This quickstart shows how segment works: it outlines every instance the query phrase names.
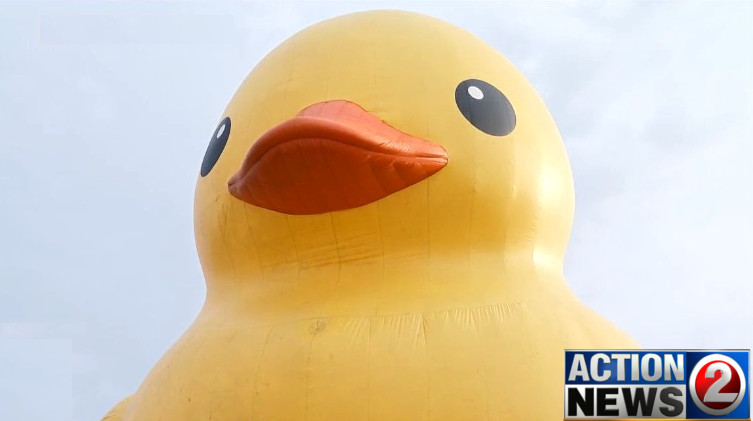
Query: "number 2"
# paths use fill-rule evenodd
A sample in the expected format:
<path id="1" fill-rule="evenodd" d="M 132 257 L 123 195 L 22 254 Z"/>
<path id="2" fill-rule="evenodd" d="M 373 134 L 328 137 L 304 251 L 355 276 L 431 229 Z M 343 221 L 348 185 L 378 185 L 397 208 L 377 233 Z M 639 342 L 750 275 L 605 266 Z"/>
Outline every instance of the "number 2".
<path id="1" fill-rule="evenodd" d="M 714 378 L 716 372 L 721 372 L 721 377 L 710 386 L 702 401 L 706 402 L 733 402 L 738 394 L 736 393 L 720 393 L 719 391 L 731 381 L 731 372 L 729 366 L 722 362 L 717 361 L 709 365 L 704 376 L 707 378 Z"/>

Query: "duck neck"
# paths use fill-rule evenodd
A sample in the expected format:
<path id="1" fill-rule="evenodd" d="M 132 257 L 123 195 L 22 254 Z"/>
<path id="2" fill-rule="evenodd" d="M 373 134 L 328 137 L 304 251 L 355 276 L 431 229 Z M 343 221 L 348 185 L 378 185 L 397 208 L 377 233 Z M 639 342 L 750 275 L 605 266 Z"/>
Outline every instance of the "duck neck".
<path id="1" fill-rule="evenodd" d="M 255 264 L 247 260 L 228 261 L 223 272 L 207 273 L 207 311 L 230 311 L 248 314 L 258 320 L 278 321 L 282 318 L 314 318 L 335 315 L 358 317 L 369 317 L 380 315 L 433 312 L 461 308 L 512 304 L 531 300 L 544 291 L 552 291 L 566 288 L 562 274 L 562 260 L 531 250 L 517 253 L 477 250 L 473 252 L 413 253 L 398 255 L 373 254 L 328 256 L 320 254 L 315 258 L 299 254 L 298 259 L 272 264 Z"/>

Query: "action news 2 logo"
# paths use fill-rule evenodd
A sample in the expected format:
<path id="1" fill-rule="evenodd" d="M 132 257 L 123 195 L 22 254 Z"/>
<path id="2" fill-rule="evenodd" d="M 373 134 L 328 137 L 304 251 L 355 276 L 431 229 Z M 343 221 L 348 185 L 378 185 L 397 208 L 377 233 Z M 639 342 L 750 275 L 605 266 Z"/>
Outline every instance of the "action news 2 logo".
<path id="1" fill-rule="evenodd" d="M 565 350 L 565 398 L 564 419 L 634 419 L 641 418 L 750 420 L 749 364 L 750 350 Z"/>

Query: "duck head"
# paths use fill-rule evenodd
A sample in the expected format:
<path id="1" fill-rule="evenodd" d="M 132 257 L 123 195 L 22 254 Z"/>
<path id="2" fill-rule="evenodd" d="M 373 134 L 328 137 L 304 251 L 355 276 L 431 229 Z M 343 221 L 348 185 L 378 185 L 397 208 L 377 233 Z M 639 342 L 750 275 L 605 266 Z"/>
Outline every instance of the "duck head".
<path id="1" fill-rule="evenodd" d="M 511 262 L 560 273 L 573 216 L 574 198 L 572 176 L 564 146 L 552 117 L 532 86 L 514 66 L 497 51 L 470 33 L 434 18 L 406 12 L 378 11 L 347 15 L 316 24 L 291 37 L 266 56 L 247 77 L 230 102 L 210 140 L 200 171 L 195 197 L 195 224 L 197 247 L 210 291 L 223 285 L 278 284 L 324 278 L 322 270 L 342 280 L 344 266 L 367 268 L 355 283 L 371 283 L 368 274 L 383 280 L 385 271 L 407 269 L 405 278 L 442 279 L 489 263 L 500 271 Z"/>

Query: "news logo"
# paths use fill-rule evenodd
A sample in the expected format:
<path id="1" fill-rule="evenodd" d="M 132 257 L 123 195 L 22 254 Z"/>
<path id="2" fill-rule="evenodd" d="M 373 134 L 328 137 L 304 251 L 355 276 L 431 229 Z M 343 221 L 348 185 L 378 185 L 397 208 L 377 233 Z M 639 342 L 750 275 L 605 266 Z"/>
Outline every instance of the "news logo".
<path id="1" fill-rule="evenodd" d="M 565 350 L 565 398 L 564 419 L 699 419 L 750 420 L 749 363 L 749 350 L 714 351 L 710 350 Z"/>

